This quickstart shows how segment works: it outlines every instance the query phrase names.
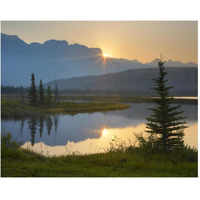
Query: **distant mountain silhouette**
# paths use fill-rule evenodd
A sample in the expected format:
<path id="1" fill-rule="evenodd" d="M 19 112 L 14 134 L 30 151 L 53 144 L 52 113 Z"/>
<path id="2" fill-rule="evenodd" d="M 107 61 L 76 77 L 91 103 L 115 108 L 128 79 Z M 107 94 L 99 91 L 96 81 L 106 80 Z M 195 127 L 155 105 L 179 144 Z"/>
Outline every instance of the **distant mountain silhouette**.
<path id="1" fill-rule="evenodd" d="M 126 92 L 133 95 L 138 96 L 142 96 L 155 95 L 151 89 L 154 85 L 152 79 L 158 77 L 158 69 L 154 68 L 148 69 L 141 69 L 129 70 L 122 72 L 112 73 L 104 75 L 94 76 L 75 77 L 68 79 L 61 79 L 57 80 L 57 85 L 59 90 L 76 89 L 103 90 L 107 90 L 121 92 Z M 172 95 L 179 96 L 189 95 L 190 96 L 197 96 L 197 79 L 198 81 L 197 74 L 197 67 L 176 67 L 170 68 L 166 68 L 166 73 L 168 73 L 166 77 L 168 81 L 166 84 L 174 87 L 170 90 Z M 56 82 L 52 81 L 45 84 L 46 88 L 48 84 L 53 88 L 55 87 L 55 83 Z"/>
<path id="2" fill-rule="evenodd" d="M 2 85 L 26 86 L 30 86 L 30 76 L 33 71 L 35 74 L 37 84 L 41 78 L 44 83 L 55 79 L 55 75 L 58 78 L 68 78 L 77 76 L 98 75 L 116 72 L 119 72 L 131 69 L 157 67 L 157 63 L 155 60 L 149 63 L 143 64 L 136 60 L 132 60 L 112 58 L 108 58 L 105 60 L 102 56 L 102 50 L 99 48 L 89 48 L 83 45 L 77 44 L 68 44 L 68 42 L 64 40 L 49 40 L 41 44 L 36 42 L 29 44 L 26 43 L 17 36 L 13 35 L 8 35 L 1 33 L 1 61 Z M 197 67 L 196 63 L 186 63 L 176 62 L 169 60 L 166 64 L 167 66 L 178 67 Z"/>

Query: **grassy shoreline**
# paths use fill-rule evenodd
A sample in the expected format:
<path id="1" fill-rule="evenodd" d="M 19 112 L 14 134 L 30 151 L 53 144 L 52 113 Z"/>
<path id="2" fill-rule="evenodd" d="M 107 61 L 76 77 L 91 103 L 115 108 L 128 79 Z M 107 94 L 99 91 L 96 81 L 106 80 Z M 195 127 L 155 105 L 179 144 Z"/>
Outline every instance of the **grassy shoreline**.
<path id="1" fill-rule="evenodd" d="M 170 154 L 164 155 L 157 153 L 152 153 L 144 151 L 144 149 L 140 147 L 128 147 L 124 150 L 116 149 L 113 151 L 109 151 L 106 153 L 86 155 L 70 155 L 58 157 L 45 157 L 40 155 L 20 148 L 15 142 L 10 140 L 8 136 L 7 136 L 2 139 L 1 154 L 1 176 L 4 177 L 198 177 L 198 165 L 197 158 L 198 152 L 188 148 Z"/>
<path id="2" fill-rule="evenodd" d="M 59 98 L 61 100 L 69 100 L 91 101 L 97 101 L 122 103 L 122 102 L 131 103 L 152 103 L 154 98 L 154 97 L 149 96 L 145 97 L 141 96 L 125 95 L 60 95 Z M 198 99 L 193 99 L 181 98 L 179 99 L 175 98 L 174 101 L 174 103 L 181 104 L 192 104 L 197 105 L 198 103 Z M 2 95 L 1 94 L 2 98 L 5 98 L 13 100 L 13 99 L 18 100 L 22 97 L 18 95 Z"/>
<path id="3" fill-rule="evenodd" d="M 58 102 L 53 104 L 49 107 L 33 107 L 29 106 L 27 102 L 26 102 L 22 104 L 20 100 L 9 100 L 4 98 L 1 102 L 1 114 L 2 118 L 15 117 L 30 117 L 34 115 L 40 115 L 61 114 L 69 114 L 86 113 L 90 113 L 99 111 L 100 112 L 104 112 L 113 110 L 117 110 L 126 109 L 130 107 L 129 105 L 121 104 L 122 103 L 101 102 L 85 102 L 81 103 L 69 102 Z"/>

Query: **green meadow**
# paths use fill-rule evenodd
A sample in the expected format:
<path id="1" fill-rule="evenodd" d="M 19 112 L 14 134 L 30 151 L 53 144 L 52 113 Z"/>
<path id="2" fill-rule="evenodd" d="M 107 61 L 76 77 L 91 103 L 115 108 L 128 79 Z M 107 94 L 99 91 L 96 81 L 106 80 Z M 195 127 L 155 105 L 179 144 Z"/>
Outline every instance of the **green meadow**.
<path id="1" fill-rule="evenodd" d="M 10 134 L 2 135 L 1 156 L 1 176 L 4 177 L 198 177 L 198 164 L 197 160 L 198 154 L 197 150 L 187 147 L 164 155 L 153 151 L 144 146 L 135 147 L 133 146 L 126 147 L 124 146 L 120 146 L 108 149 L 106 153 L 86 155 L 70 155 L 58 157 L 45 157 L 40 155 L 20 148 L 19 144 L 12 140 Z"/>

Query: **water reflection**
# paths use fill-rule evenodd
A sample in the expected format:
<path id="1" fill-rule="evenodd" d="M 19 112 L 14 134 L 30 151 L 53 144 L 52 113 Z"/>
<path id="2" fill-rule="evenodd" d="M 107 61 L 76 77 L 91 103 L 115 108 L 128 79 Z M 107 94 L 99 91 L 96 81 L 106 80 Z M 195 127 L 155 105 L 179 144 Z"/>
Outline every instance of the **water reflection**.
<path id="1" fill-rule="evenodd" d="M 37 131 L 39 134 L 40 138 L 42 138 L 42 136 L 44 129 L 44 125 L 46 125 L 46 131 L 49 137 L 52 131 L 52 129 L 54 124 L 55 136 L 57 132 L 59 116 L 41 116 L 37 117 L 33 116 L 35 117 L 29 118 L 27 124 L 28 122 L 28 128 L 30 132 L 31 138 L 31 143 L 33 146 L 35 142 L 35 138 Z M 24 120 L 20 123 L 22 124 L 23 121 L 23 123 L 24 125 Z"/>
<path id="2" fill-rule="evenodd" d="M 107 133 L 107 129 L 105 127 L 102 131 L 102 135 L 106 135 Z"/>
<path id="3" fill-rule="evenodd" d="M 44 116 L 40 116 L 39 119 L 39 131 L 40 139 L 42 136 L 44 125 Z"/>
<path id="4" fill-rule="evenodd" d="M 59 115 L 55 115 L 54 117 L 53 115 L 54 123 L 55 127 L 54 125 L 55 128 L 55 135 L 57 132 L 58 127 Z"/>
<path id="5" fill-rule="evenodd" d="M 51 132 L 53 124 L 53 119 L 52 121 L 51 116 L 47 116 L 45 122 L 46 120 L 46 127 L 48 135 L 49 136 Z"/>
<path id="6" fill-rule="evenodd" d="M 137 141 L 135 135 L 134 137 L 134 133 L 136 133 L 143 132 L 145 128 L 145 123 L 141 124 L 136 127 L 115 128 L 111 128 L 109 129 L 105 128 L 100 130 L 95 130 L 97 131 L 101 133 L 101 134 L 100 138 L 96 138 L 92 139 L 89 138 L 84 141 L 76 142 L 78 143 L 74 142 L 68 141 L 66 145 L 51 146 L 47 145 L 42 142 L 38 143 L 33 146 L 30 145 L 30 142 L 26 142 L 22 147 L 23 148 L 31 150 L 41 154 L 41 151 L 43 155 L 53 156 L 57 156 L 75 154 L 86 154 L 99 153 L 103 153 L 109 150 L 110 146 L 110 142 L 111 142 L 113 138 L 117 138 L 124 142 L 124 145 L 129 145 L 131 141 L 132 146 L 133 145 L 137 145 Z M 197 147 L 197 134 L 194 133 L 197 131 L 197 123 L 195 123 L 187 129 L 186 128 L 185 135 L 185 143 L 188 145 L 192 146 Z M 193 133 L 192 135 L 190 134 Z"/>
<path id="7" fill-rule="evenodd" d="M 35 141 L 35 137 L 37 129 L 37 121 L 35 117 L 33 117 L 29 120 L 28 121 L 28 126 L 30 131 L 31 137 L 31 144 L 34 145 Z"/>
<path id="8" fill-rule="evenodd" d="M 28 118 L 21 118 L 17 120 L 15 119 L 2 119 L 1 125 L 4 130 L 5 128 L 5 132 L 10 132 L 15 140 L 22 143 L 23 143 L 30 140 L 32 146 L 33 145 L 37 142 L 43 140 L 45 143 L 46 138 L 51 136 L 49 135 L 54 134 L 56 138 L 59 121 L 59 115 L 51 116 L 47 116 L 44 115 L 40 116 L 35 116 Z"/>
<path id="9" fill-rule="evenodd" d="M 20 135 L 21 137 L 23 132 L 25 121 L 25 119 L 23 119 L 21 120 L 20 129 Z"/>
<path id="10" fill-rule="evenodd" d="M 150 112 L 147 108 L 154 107 L 154 105 L 143 103 L 133 103 L 131 109 L 115 111 L 111 111 L 104 113 L 99 112 L 91 114 L 78 114 L 73 116 L 69 115 L 39 116 L 26 119 L 23 118 L 19 119 L 2 119 L 1 126 L 11 133 L 16 141 L 22 142 L 24 148 L 31 148 L 39 153 L 43 152 L 43 154 L 56 155 L 69 154 L 73 152 L 88 153 L 104 152 L 106 148 L 108 148 L 110 142 L 114 136 L 120 138 L 129 144 L 129 140 L 133 142 L 135 141 L 133 133 L 143 131 L 145 130 L 146 117 L 149 116 Z M 184 115 L 188 116 L 188 123 L 189 127 L 185 131 L 185 143 L 191 146 L 197 147 L 197 105 L 183 105 L 181 109 L 185 111 Z"/>

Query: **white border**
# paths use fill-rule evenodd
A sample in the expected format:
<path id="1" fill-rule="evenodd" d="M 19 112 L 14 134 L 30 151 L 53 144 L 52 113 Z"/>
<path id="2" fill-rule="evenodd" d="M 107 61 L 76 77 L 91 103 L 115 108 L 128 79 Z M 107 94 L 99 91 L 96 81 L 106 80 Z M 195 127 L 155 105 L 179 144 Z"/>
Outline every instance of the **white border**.
<path id="1" fill-rule="evenodd" d="M 200 186 L 199 178 L 111 178 L 25 178 L 0 178 L 0 185 L 1 190 L 0 197 L 3 199 L 76 199 L 127 199 L 133 198 L 140 199 L 151 199 L 155 200 L 159 199 L 200 199 L 200 194 L 199 190 Z M 79 1 L 75 0 L 71 1 L 61 0 L 54 1 L 50 0 L 25 0 L 6 0 L 0 2 L 0 19 L 3 20 L 121 20 L 157 20 L 199 20 L 199 6 L 197 0 L 170 0 L 166 1 L 152 0 L 151 1 L 145 0 L 136 1 L 126 0 L 121 1 L 113 0 L 103 0 L 99 1 L 89 0 Z"/>

